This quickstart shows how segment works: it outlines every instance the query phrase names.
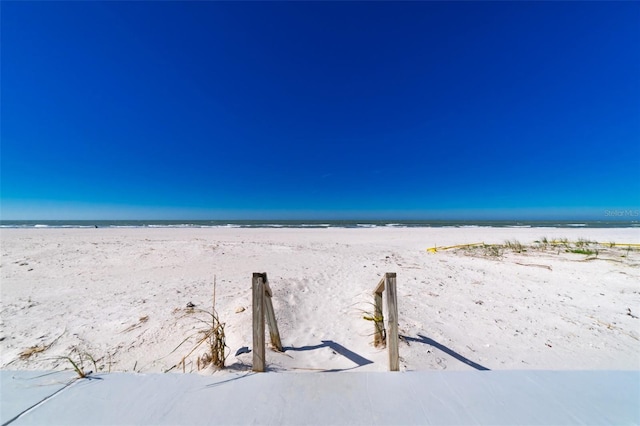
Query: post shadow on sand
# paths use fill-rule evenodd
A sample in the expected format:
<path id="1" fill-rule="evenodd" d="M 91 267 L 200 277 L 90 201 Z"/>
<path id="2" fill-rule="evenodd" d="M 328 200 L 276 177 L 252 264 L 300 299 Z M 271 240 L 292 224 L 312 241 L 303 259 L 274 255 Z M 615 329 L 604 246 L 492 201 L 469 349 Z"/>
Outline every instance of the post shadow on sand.
<path id="1" fill-rule="evenodd" d="M 431 346 L 439 350 L 464 363 L 477 370 L 484 371 L 489 371 L 491 370 L 483 366 L 472 361 L 458 353 L 428 337 L 418 334 L 418 338 L 411 337 L 407 336 L 400 336 L 400 338 L 408 342 L 416 342 L 426 344 Z"/>
<path id="2" fill-rule="evenodd" d="M 319 349 L 326 347 L 330 348 L 336 353 L 341 355 L 358 365 L 354 368 L 360 367 L 368 364 L 372 364 L 374 361 L 369 360 L 331 340 L 322 340 L 321 344 L 313 346 L 293 347 L 284 347 L 282 352 L 291 351 L 307 351 Z M 352 369 L 353 368 L 347 369 L 339 369 L 325 370 L 325 372 L 334 372 Z"/>
<path id="3" fill-rule="evenodd" d="M 257 373 L 255 373 L 249 370 L 247 372 L 245 369 L 245 373 L 241 375 L 238 375 L 234 377 L 207 385 L 204 387 L 208 388 L 212 388 L 220 386 L 230 382 L 246 378 L 253 375 Z"/>

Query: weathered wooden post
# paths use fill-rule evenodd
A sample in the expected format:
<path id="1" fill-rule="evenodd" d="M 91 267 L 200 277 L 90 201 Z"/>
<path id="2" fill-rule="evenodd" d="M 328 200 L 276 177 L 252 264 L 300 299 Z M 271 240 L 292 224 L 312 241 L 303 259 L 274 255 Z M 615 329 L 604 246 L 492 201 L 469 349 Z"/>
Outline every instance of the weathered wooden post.
<path id="1" fill-rule="evenodd" d="M 282 352 L 283 350 L 272 302 L 272 293 L 266 273 L 254 273 L 252 280 L 252 296 L 253 354 L 253 371 L 260 372 L 265 372 L 265 315 L 268 324 L 271 343 L 275 349 Z"/>
<path id="2" fill-rule="evenodd" d="M 265 372 L 265 323 L 264 306 L 266 274 L 260 273 L 253 273 L 252 284 L 252 314 L 253 336 L 253 371 L 258 372 Z"/>
<path id="3" fill-rule="evenodd" d="M 264 288 L 265 292 L 264 303 L 265 313 L 270 335 L 270 340 L 273 347 L 282 353 L 283 349 L 280 337 L 276 319 L 272 301 L 272 292 L 265 272 L 264 274 Z"/>
<path id="4" fill-rule="evenodd" d="M 388 346 L 389 354 L 389 367 L 390 371 L 399 371 L 399 345 L 398 322 L 397 296 L 396 283 L 396 273 L 386 273 L 384 275 L 374 290 L 374 317 L 373 319 L 375 328 L 374 333 L 374 346 Z M 387 294 L 387 308 L 389 332 L 387 336 L 384 326 L 384 322 L 382 306 L 382 295 L 386 288 Z"/>
<path id="5" fill-rule="evenodd" d="M 397 293 L 396 284 L 396 273 L 385 273 L 385 285 L 387 292 L 388 314 L 389 338 L 388 337 L 389 360 L 389 365 L 390 371 L 399 371 L 399 346 L 398 323 Z"/>

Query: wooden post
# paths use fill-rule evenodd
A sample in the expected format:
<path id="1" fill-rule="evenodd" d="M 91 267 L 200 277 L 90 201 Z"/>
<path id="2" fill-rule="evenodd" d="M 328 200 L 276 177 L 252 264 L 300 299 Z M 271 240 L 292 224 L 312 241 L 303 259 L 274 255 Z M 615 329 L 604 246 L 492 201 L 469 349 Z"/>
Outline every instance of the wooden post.
<path id="1" fill-rule="evenodd" d="M 265 313 L 270 335 L 270 340 L 273 347 L 274 348 L 282 353 L 283 349 L 272 302 L 272 292 L 270 288 L 266 273 L 264 275 L 264 286 L 265 290 L 264 305 Z"/>
<path id="2" fill-rule="evenodd" d="M 258 273 L 253 273 L 252 284 L 252 314 L 253 336 L 253 371 L 258 372 L 265 372 L 265 321 L 264 308 L 265 290 L 266 274 Z"/>
<path id="3" fill-rule="evenodd" d="M 387 338 L 389 353 L 389 367 L 390 371 L 399 371 L 399 347 L 398 324 L 397 292 L 396 287 L 396 273 L 385 273 L 385 285 L 387 292 L 388 314 L 389 337 Z"/>
<path id="4" fill-rule="evenodd" d="M 384 327 L 383 315 L 382 296 L 382 292 L 384 291 L 385 283 L 385 278 L 383 277 L 374 291 L 374 319 L 373 317 L 374 325 L 374 347 L 382 346 L 386 345 L 386 333 Z"/>

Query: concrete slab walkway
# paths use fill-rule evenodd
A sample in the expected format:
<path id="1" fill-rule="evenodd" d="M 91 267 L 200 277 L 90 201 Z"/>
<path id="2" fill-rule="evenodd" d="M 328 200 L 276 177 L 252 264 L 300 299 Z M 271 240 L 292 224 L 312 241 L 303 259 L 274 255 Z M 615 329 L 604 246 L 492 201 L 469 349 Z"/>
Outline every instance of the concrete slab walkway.
<path id="1" fill-rule="evenodd" d="M 480 371 L 458 372 L 355 373 L 232 373 L 210 376 L 183 374 L 133 374 L 121 373 L 99 374 L 90 379 L 75 380 L 71 372 L 54 373 L 19 371 L 0 371 L 0 419 L 3 425 L 237 425 L 255 424 L 276 425 L 507 425 L 640 424 L 640 371 Z"/>

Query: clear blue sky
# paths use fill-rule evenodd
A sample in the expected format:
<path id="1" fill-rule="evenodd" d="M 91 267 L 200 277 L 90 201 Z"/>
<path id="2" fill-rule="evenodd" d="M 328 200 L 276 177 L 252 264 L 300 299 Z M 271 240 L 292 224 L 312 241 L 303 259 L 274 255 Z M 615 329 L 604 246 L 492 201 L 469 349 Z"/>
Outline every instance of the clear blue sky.
<path id="1" fill-rule="evenodd" d="M 356 218 L 565 218 L 604 218 L 605 209 L 640 209 L 640 2 L 322 2 L 1 2 L 1 211 L 3 219 Z"/>

